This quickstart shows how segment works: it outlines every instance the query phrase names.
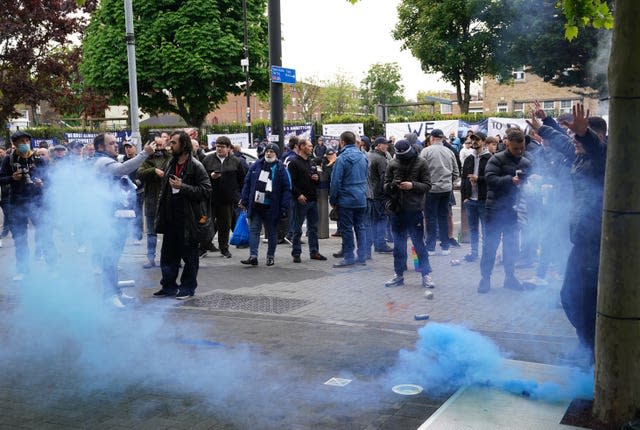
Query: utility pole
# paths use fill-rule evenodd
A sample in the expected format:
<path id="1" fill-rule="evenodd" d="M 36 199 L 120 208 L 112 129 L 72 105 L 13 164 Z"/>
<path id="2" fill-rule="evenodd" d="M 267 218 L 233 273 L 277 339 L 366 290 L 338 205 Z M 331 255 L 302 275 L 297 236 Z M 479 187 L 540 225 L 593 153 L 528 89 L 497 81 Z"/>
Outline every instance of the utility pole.
<path id="1" fill-rule="evenodd" d="M 130 106 L 130 117 L 132 133 L 131 138 L 138 151 L 142 149 L 141 138 L 139 130 L 138 105 L 137 73 L 136 66 L 135 39 L 133 21 L 132 0 L 124 0 L 127 51 L 128 63 L 129 92 Z"/>
<path id="2" fill-rule="evenodd" d="M 249 75 L 249 56 L 248 33 L 247 16 L 248 14 L 246 0 L 242 0 L 244 29 L 244 57 L 241 61 L 241 65 L 245 73 L 246 82 L 245 83 L 246 107 L 246 123 L 247 131 L 248 147 L 251 147 L 252 143 L 251 116 L 250 89 L 250 85 L 251 83 Z"/>
<path id="3" fill-rule="evenodd" d="M 281 29 L 281 15 L 280 0 L 269 0 L 268 5 L 269 48 L 270 66 L 282 66 Z M 283 91 L 282 84 L 271 81 L 270 86 L 271 133 L 278 136 L 278 144 L 282 153 L 284 147 L 283 122 Z"/>

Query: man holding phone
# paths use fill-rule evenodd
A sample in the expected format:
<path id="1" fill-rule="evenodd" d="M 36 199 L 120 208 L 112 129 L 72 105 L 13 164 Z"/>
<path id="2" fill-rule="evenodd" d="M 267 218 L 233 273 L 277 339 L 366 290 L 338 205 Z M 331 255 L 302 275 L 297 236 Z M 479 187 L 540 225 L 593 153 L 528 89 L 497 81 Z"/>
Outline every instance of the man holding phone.
<path id="1" fill-rule="evenodd" d="M 482 256 L 480 265 L 482 278 L 477 289 L 478 293 L 488 293 L 490 289 L 490 279 L 495 261 L 496 252 L 501 238 L 503 243 L 503 264 L 505 272 L 504 288 L 515 290 L 523 290 L 523 285 L 515 278 L 515 258 L 517 254 L 517 235 L 518 231 L 516 206 L 518 201 L 521 186 L 525 180 L 526 172 L 530 170 L 530 161 L 523 156 L 525 148 L 525 136 L 521 129 L 511 128 L 506 131 L 505 141 L 508 149 L 491 157 L 485 168 L 485 179 L 487 186 L 486 209 L 486 231 L 484 235 Z"/>

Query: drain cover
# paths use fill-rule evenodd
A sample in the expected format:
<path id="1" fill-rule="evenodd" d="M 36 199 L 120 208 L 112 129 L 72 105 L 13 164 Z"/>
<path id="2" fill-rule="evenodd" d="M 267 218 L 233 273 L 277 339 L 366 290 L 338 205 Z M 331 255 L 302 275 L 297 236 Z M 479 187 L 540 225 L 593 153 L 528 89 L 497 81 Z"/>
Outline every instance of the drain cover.
<path id="1" fill-rule="evenodd" d="M 210 295 L 200 296 L 184 303 L 184 305 L 203 308 L 231 310 L 255 312 L 281 314 L 289 312 L 311 303 L 310 301 L 298 299 L 294 299 L 271 296 L 262 296 L 240 295 L 221 293 L 215 293 Z"/>

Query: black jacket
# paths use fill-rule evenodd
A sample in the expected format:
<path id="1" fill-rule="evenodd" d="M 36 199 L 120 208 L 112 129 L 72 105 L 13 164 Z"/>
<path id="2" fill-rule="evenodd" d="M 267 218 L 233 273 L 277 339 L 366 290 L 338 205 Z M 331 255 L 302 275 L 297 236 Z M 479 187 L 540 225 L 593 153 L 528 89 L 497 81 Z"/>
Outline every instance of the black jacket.
<path id="1" fill-rule="evenodd" d="M 48 181 L 47 168 L 46 163 L 38 156 L 33 153 L 27 158 L 20 157 L 16 150 L 5 156 L 0 167 L 0 186 L 3 186 L 3 191 L 6 190 L 5 186 L 9 186 L 10 191 L 9 196 L 9 203 L 13 205 L 19 205 L 29 203 L 39 204 L 42 196 L 43 187 L 37 187 L 33 180 L 36 179 L 41 179 L 45 187 Z M 19 165 L 22 172 L 28 172 L 30 181 L 26 179 L 26 174 L 21 181 L 14 181 L 12 176 L 17 170 Z"/>
<path id="2" fill-rule="evenodd" d="M 222 205 L 237 204 L 240 200 L 240 194 L 244 181 L 245 171 L 241 164 L 239 159 L 230 152 L 222 164 L 214 150 L 206 155 L 202 163 L 206 171 L 210 178 L 212 172 L 221 172 L 221 177 L 217 179 L 211 179 L 212 186 L 212 205 Z"/>
<path id="3" fill-rule="evenodd" d="M 211 189 L 211 182 L 202 164 L 191 155 L 187 160 L 181 175 L 183 183 L 180 193 L 182 193 L 184 207 L 179 211 L 185 215 L 184 226 L 185 239 L 189 242 L 199 242 L 198 222 L 205 216 L 210 217 L 209 204 Z M 170 229 L 171 217 L 171 204 L 172 190 L 168 180 L 170 176 L 176 173 L 176 159 L 172 158 L 169 162 L 162 181 L 155 226 L 156 233 L 164 233 Z"/>
<path id="4" fill-rule="evenodd" d="M 462 169 L 461 194 L 462 202 L 470 198 L 472 194 L 472 185 L 467 176 L 474 174 L 475 162 L 475 156 L 466 156 Z M 485 201 L 487 197 L 487 185 L 485 177 L 485 173 L 486 165 L 493 154 L 486 152 L 479 156 L 479 163 L 477 184 L 478 190 L 478 201 Z"/>
<path id="5" fill-rule="evenodd" d="M 388 165 L 388 161 L 385 153 L 373 149 L 368 153 L 369 163 L 368 179 L 370 191 L 373 199 L 376 200 L 381 200 L 385 198 L 384 187 L 384 183 L 385 173 Z"/>
<path id="6" fill-rule="evenodd" d="M 513 156 L 506 150 L 492 156 L 488 162 L 485 169 L 485 179 L 487 183 L 487 191 L 486 208 L 489 210 L 503 210 L 516 212 L 514 208 L 518 201 L 519 191 L 519 187 L 512 183 L 512 178 L 516 175 L 516 170 L 520 170 L 527 174 L 530 172 L 530 161 L 524 157 L 518 158 Z"/>
<path id="7" fill-rule="evenodd" d="M 308 159 L 304 159 L 298 155 L 295 155 L 289 163 L 287 167 L 291 178 L 292 188 L 292 197 L 295 201 L 300 195 L 304 195 L 308 201 L 317 201 L 317 186 L 319 181 L 314 181 L 311 179 L 312 171 L 312 162 Z"/>
<path id="8" fill-rule="evenodd" d="M 425 201 L 425 196 L 431 188 L 429 172 L 426 160 L 416 154 L 415 157 L 409 160 L 400 160 L 396 157 L 389 162 L 385 175 L 384 184 L 384 190 L 387 196 L 398 199 L 400 210 L 406 212 L 423 210 Z M 398 188 L 398 184 L 405 181 L 409 181 L 413 183 L 413 188 L 410 190 L 402 190 Z"/>

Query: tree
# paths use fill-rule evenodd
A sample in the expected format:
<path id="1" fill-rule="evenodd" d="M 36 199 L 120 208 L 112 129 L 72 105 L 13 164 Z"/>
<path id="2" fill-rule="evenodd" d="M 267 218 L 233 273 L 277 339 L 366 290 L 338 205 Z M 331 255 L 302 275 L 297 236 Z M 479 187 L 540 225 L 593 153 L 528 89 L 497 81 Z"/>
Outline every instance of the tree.
<path id="1" fill-rule="evenodd" d="M 200 127 L 206 115 L 225 101 L 228 93 L 240 94 L 246 78 L 240 64 L 243 53 L 243 13 L 241 0 L 163 0 L 159 3 L 155 0 L 137 0 L 133 4 L 136 46 L 139 98 L 139 104 L 142 110 L 151 114 L 170 112 L 178 114 L 191 126 Z M 109 95 L 112 102 L 123 103 L 128 94 L 127 59 L 125 37 L 124 9 L 121 0 L 102 0 L 86 31 L 83 45 L 84 55 L 81 71 L 88 84 L 99 92 Z M 268 89 L 268 60 L 266 0 L 247 0 L 251 90 L 255 93 Z"/>
<path id="2" fill-rule="evenodd" d="M 0 127 L 10 119 L 20 116 L 15 105 L 24 104 L 35 106 L 43 100 L 49 100 L 56 94 L 51 91 L 57 78 L 65 74 L 66 60 L 59 47 L 69 44 L 69 37 L 83 30 L 86 23 L 82 18 L 82 13 L 93 10 L 95 3 L 88 0 L 83 7 L 79 7 L 75 0 L 14 0 L 0 2 Z"/>
<path id="3" fill-rule="evenodd" d="M 510 15 L 508 2 L 500 0 L 403 0 L 398 7 L 398 24 L 392 34 L 395 39 L 403 42 L 402 48 L 410 50 L 413 56 L 419 60 L 424 71 L 429 73 L 438 72 L 442 74 L 444 80 L 452 84 L 456 89 L 457 99 L 462 113 L 468 113 L 470 98 L 470 84 L 487 74 L 496 74 L 504 67 L 497 60 L 494 54 L 502 41 L 496 36 L 505 26 Z"/>
<path id="4" fill-rule="evenodd" d="M 604 29 L 586 28 L 570 40 L 566 39 L 565 20 L 556 7 L 557 0 L 545 0 L 534 2 L 527 0 L 517 0 L 512 4 L 519 13 L 513 16 L 500 35 L 501 39 L 510 42 L 502 45 L 503 50 L 496 55 L 504 65 L 503 77 L 510 77 L 510 64 L 519 68 L 523 66 L 546 81 L 559 86 L 568 86 L 589 87 L 606 94 L 606 58 L 600 58 L 599 46 L 609 42 L 611 31 Z"/>
<path id="5" fill-rule="evenodd" d="M 335 75 L 333 79 L 323 82 L 323 87 L 321 91 L 321 104 L 323 108 L 323 112 L 332 115 L 340 115 L 350 113 L 359 112 L 360 107 L 360 103 L 357 97 L 357 88 L 344 73 L 340 72 Z"/>
<path id="6" fill-rule="evenodd" d="M 375 106 L 384 100 L 384 104 L 396 104 L 403 103 L 404 99 L 403 95 L 404 87 L 401 82 L 402 77 L 399 65 L 395 62 L 391 63 L 377 63 L 372 65 L 369 69 L 366 76 L 361 82 L 360 95 L 364 109 L 364 113 L 370 114 L 375 112 Z"/>
<path id="7" fill-rule="evenodd" d="M 297 81 L 294 87 L 295 93 L 297 94 L 302 115 L 305 121 L 309 122 L 313 121 L 313 115 L 320 106 L 321 86 L 312 78 L 305 81 Z"/>

